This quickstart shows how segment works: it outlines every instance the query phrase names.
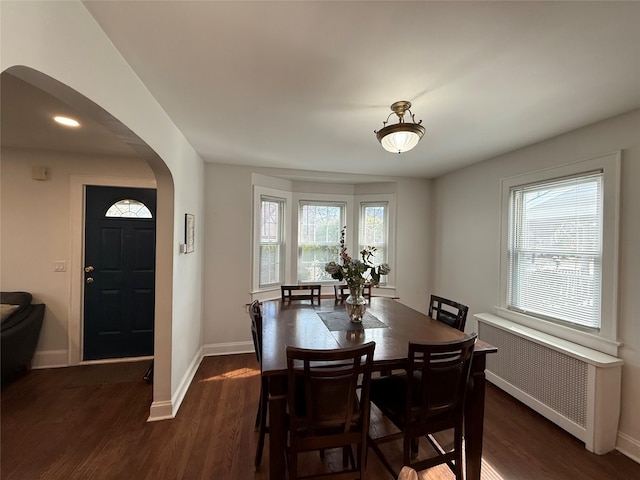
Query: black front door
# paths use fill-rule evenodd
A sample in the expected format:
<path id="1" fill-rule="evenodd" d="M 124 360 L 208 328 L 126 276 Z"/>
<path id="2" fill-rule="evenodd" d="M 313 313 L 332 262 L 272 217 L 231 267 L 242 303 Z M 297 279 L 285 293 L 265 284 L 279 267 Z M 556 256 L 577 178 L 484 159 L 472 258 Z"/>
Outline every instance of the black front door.
<path id="1" fill-rule="evenodd" d="M 145 356 L 153 355 L 155 288 L 155 239 L 156 189 L 91 186 L 86 186 L 84 302 L 83 360 Z"/>

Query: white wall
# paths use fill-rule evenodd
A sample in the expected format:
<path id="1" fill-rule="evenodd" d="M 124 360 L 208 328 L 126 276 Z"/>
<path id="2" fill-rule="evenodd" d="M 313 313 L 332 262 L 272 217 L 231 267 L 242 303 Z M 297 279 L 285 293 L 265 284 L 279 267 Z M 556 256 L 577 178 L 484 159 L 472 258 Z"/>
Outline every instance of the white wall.
<path id="1" fill-rule="evenodd" d="M 457 299 L 471 306 L 466 331 L 478 331 L 473 313 L 486 312 L 499 303 L 500 182 L 502 178 L 571 162 L 592 158 L 622 149 L 622 165 L 618 303 L 619 337 L 624 344 L 618 353 L 625 362 L 622 373 L 622 401 L 617 448 L 636 459 L 640 459 L 640 416 L 637 409 L 640 404 L 640 323 L 638 315 L 640 304 L 640 191 L 640 113 L 638 110 L 551 139 L 443 176 L 434 181 L 433 196 L 434 240 L 433 263 L 434 291 Z"/>
<path id="2" fill-rule="evenodd" d="M 430 180 L 384 177 L 365 177 L 354 175 L 334 175 L 326 173 L 207 164 L 205 168 L 205 240 L 207 247 L 204 262 L 204 354 L 215 354 L 252 350 L 248 313 L 245 306 L 251 299 L 252 206 L 253 201 L 252 174 L 256 173 L 272 177 L 289 178 L 304 175 L 307 181 L 293 184 L 307 192 L 337 191 L 344 194 L 346 190 L 357 194 L 396 193 L 397 252 L 395 261 L 390 261 L 390 267 L 396 271 L 396 293 L 402 302 L 426 313 L 429 289 L 429 246 Z M 333 176 L 337 184 L 321 183 L 330 181 Z M 349 186 L 349 182 L 356 184 L 363 181 L 367 183 Z M 320 181 L 314 182 L 314 175 Z M 394 192 L 389 191 L 392 184 Z"/>
<path id="3" fill-rule="evenodd" d="M 156 290 L 156 313 L 154 399 L 150 416 L 155 419 L 174 415 L 200 359 L 202 297 L 202 247 L 191 255 L 179 255 L 178 244 L 184 241 L 184 213 L 194 213 L 197 221 L 202 218 L 204 166 L 203 162 L 122 57 L 82 4 L 76 1 L 60 2 L 35 1 L 31 2 L 2 2 L 0 22 L 0 71 L 17 66 L 25 66 L 47 75 L 69 87 L 97 104 L 125 125 L 150 148 L 146 158 L 155 174 L 158 190 Z M 202 246 L 202 223 L 196 223 L 196 246 Z M 40 87 L 46 89 L 52 82 L 45 82 Z"/>
<path id="4" fill-rule="evenodd" d="M 68 364 L 71 285 L 72 229 L 70 185 L 72 176 L 109 177 L 125 177 L 129 184 L 136 178 L 155 184 L 155 177 L 147 163 L 139 158 L 89 157 L 84 155 L 55 153 L 46 151 L 2 148 L 0 167 L 0 216 L 1 220 L 0 239 L 0 288 L 4 291 L 28 291 L 33 294 L 35 302 L 46 304 L 43 326 L 33 363 L 34 368 Z M 31 167 L 38 165 L 47 166 L 49 178 L 44 182 L 31 179 Z M 65 261 L 67 272 L 54 273 L 53 265 L 54 261 Z"/>

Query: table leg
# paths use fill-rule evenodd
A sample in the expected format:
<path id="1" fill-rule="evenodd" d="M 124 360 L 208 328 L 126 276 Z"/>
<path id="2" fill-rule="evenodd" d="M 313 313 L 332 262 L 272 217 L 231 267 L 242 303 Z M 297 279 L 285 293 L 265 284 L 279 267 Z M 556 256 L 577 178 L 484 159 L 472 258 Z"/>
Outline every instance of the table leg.
<path id="1" fill-rule="evenodd" d="M 269 376 L 269 476 L 270 480 L 280 480 L 285 478 L 286 463 L 285 460 L 285 453 L 287 433 L 286 426 L 286 376 L 282 375 Z"/>
<path id="2" fill-rule="evenodd" d="M 480 480 L 481 472 L 484 409 L 485 397 L 485 375 L 486 355 L 482 354 L 475 354 L 472 363 L 467 401 L 465 411 L 465 442 L 466 464 L 466 480 Z"/>

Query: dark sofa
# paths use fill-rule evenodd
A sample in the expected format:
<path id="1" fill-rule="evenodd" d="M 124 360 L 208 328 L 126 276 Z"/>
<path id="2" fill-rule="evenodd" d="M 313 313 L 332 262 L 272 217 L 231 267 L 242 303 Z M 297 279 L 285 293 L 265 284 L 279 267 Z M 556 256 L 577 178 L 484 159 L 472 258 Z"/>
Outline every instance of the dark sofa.
<path id="1" fill-rule="evenodd" d="M 32 295 L 27 292 L 0 292 L 1 316 L 0 340 L 1 370 L 2 383 L 21 372 L 30 370 L 32 358 L 35 352 L 43 321 L 45 308 L 45 304 L 32 304 Z"/>

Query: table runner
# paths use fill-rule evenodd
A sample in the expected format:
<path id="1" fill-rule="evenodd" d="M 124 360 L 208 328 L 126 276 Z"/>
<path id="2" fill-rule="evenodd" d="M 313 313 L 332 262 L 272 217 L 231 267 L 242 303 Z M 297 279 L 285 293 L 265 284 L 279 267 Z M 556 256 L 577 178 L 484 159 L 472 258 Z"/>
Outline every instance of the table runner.
<path id="1" fill-rule="evenodd" d="M 362 323 L 357 323 L 351 322 L 346 312 L 347 311 L 317 311 L 318 315 L 327 327 L 329 331 L 340 331 L 359 330 L 377 328 L 388 328 L 387 325 L 378 319 L 372 314 L 366 310 Z"/>

